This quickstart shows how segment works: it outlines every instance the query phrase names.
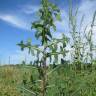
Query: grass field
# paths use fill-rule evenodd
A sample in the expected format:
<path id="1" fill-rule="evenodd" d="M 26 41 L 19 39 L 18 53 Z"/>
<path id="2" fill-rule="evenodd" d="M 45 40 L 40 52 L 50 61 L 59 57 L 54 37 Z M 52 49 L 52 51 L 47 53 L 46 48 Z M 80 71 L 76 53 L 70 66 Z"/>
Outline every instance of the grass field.
<path id="1" fill-rule="evenodd" d="M 48 84 L 50 85 L 47 89 L 47 93 L 49 93 L 45 96 L 96 96 L 96 71 L 94 68 L 92 72 L 91 72 L 88 70 L 77 71 L 72 69 L 72 65 L 69 69 L 68 65 L 66 68 L 64 65 L 60 65 L 59 68 L 57 65 L 57 69 L 52 72 L 47 75 L 49 75 L 48 80 Z M 0 96 L 35 96 L 31 94 L 32 90 L 38 90 L 39 93 L 39 91 L 38 87 L 34 88 L 32 87 L 32 83 L 34 86 L 35 82 L 34 82 L 37 78 L 38 80 L 38 72 L 34 67 L 30 66 L 14 65 L 16 66 L 1 66 L 0 69 Z M 52 69 L 50 68 L 46 69 L 49 71 Z"/>

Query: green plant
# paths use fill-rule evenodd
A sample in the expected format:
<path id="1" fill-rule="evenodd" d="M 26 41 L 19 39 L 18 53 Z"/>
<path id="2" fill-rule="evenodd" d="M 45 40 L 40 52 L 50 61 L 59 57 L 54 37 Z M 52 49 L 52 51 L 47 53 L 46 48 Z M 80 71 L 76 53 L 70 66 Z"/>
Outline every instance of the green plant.
<path id="1" fill-rule="evenodd" d="M 80 71 L 83 65 L 84 64 L 90 62 L 90 67 L 92 66 L 93 58 L 93 50 L 95 49 L 95 45 L 92 43 L 94 43 L 93 38 L 93 28 L 95 24 L 96 14 L 96 12 L 94 12 L 94 13 L 91 24 L 90 25 L 90 29 L 88 25 L 86 26 L 84 30 L 83 29 L 82 27 L 84 27 L 83 24 L 84 18 L 85 20 L 84 15 L 82 17 L 80 21 L 80 24 L 78 24 L 78 7 L 75 12 L 73 9 L 72 2 L 72 0 L 70 0 L 69 11 L 69 27 L 72 40 L 71 38 L 70 42 L 71 40 L 72 55 L 71 53 L 72 57 L 73 60 L 72 60 L 77 70 L 78 68 Z"/>
<path id="2" fill-rule="evenodd" d="M 55 30 L 56 32 L 56 27 L 54 23 L 57 20 L 61 21 L 60 12 L 60 11 L 57 6 L 51 3 L 47 0 L 43 0 L 41 1 L 42 5 L 41 8 L 39 10 L 39 20 L 34 22 L 33 24 L 32 22 L 32 28 L 34 28 L 36 30 L 35 37 L 41 41 L 41 45 L 33 45 L 32 46 L 30 38 L 25 45 L 22 40 L 18 45 L 21 47 L 21 50 L 24 50 L 24 48 L 28 48 L 29 50 L 29 54 L 31 51 L 32 55 L 36 55 L 34 53 L 34 51 L 37 51 L 37 60 L 33 63 L 36 63 L 36 68 L 38 71 L 39 75 L 38 79 L 34 85 L 35 89 L 34 90 L 33 95 L 46 96 L 47 90 L 49 87 L 47 86 L 51 86 L 50 87 L 52 86 L 48 84 L 48 75 L 54 71 L 55 70 L 53 70 L 49 72 L 48 73 L 47 66 L 47 58 L 50 58 L 50 63 L 52 59 L 52 57 L 53 55 L 55 59 L 54 62 L 57 63 L 58 61 L 58 55 L 61 54 L 62 54 L 64 58 L 66 56 L 66 52 L 67 52 L 65 49 L 67 42 L 69 41 L 67 37 L 63 34 L 62 33 L 62 38 L 58 39 L 52 37 L 52 33 L 51 32 L 53 27 L 54 32 Z M 59 44 L 62 43 L 61 47 L 60 45 L 60 49 L 58 52 L 58 44 Z M 42 54 L 41 60 L 40 61 L 39 55 Z M 41 49 L 40 50 L 40 46 L 43 48 Z M 35 87 L 36 86 L 38 87 Z"/>
<path id="3" fill-rule="evenodd" d="M 69 25 L 70 33 L 72 38 L 71 43 L 71 48 L 73 49 L 72 53 L 73 52 L 72 54 L 73 60 L 72 60 L 76 68 L 76 69 L 81 70 L 81 63 L 84 63 L 82 62 L 83 56 L 82 51 L 84 47 L 83 48 L 84 45 L 82 41 L 82 34 L 81 30 L 82 24 L 84 17 L 85 16 L 82 16 L 80 24 L 80 30 L 79 28 L 77 24 L 78 24 L 77 18 L 78 12 L 78 7 L 75 12 L 73 11 L 72 4 L 71 0 L 70 0 L 69 11 Z"/>
<path id="4" fill-rule="evenodd" d="M 96 10 L 93 15 L 92 21 L 91 22 L 89 30 L 86 29 L 89 27 L 88 25 L 87 25 L 84 32 L 85 34 L 86 39 L 87 43 L 86 47 L 87 45 L 89 47 L 89 51 L 87 57 L 89 57 L 91 66 L 93 62 L 93 56 L 94 48 L 96 51 L 93 39 L 93 34 L 94 36 L 93 31 L 93 27 L 95 26 L 96 14 Z"/>

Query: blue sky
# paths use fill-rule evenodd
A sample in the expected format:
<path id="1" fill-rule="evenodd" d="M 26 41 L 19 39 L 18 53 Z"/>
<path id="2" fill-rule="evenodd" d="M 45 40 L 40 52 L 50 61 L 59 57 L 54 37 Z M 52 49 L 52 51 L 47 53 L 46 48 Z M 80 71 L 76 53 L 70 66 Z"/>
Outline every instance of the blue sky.
<path id="1" fill-rule="evenodd" d="M 31 56 L 28 56 L 27 51 L 21 52 L 19 47 L 16 44 L 22 40 L 26 41 L 28 38 L 32 38 L 32 44 L 39 43 L 36 39 L 35 39 L 33 30 L 30 29 L 31 25 L 31 21 L 32 22 L 37 19 L 36 13 L 40 6 L 40 0 L 0 0 L 0 62 L 3 63 L 8 63 L 8 60 L 9 56 L 12 58 L 11 63 L 17 63 L 21 62 L 26 56 L 28 59 L 29 60 L 31 60 Z M 92 15 L 96 9 L 96 0 L 73 0 L 73 7 L 75 8 L 77 5 L 79 8 L 80 14 L 78 15 L 81 15 L 81 13 L 86 15 L 88 19 L 86 19 L 87 22 L 91 20 Z M 57 33 L 53 35 L 55 35 L 56 36 L 60 34 L 58 32 L 65 32 L 68 28 L 67 24 L 68 16 L 68 0 L 51 0 L 49 1 L 56 3 L 54 4 L 58 5 L 61 10 L 62 14 L 61 15 L 63 20 L 61 21 L 63 22 L 56 22 L 57 27 Z M 65 29 L 64 27 L 65 25 Z"/>

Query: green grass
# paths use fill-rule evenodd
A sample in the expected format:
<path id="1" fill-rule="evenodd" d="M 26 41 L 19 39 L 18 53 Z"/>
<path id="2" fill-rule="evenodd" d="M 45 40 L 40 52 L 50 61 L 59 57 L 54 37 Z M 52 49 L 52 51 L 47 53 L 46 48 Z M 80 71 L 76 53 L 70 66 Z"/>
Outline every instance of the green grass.
<path id="1" fill-rule="evenodd" d="M 19 86 L 21 84 L 24 77 L 25 71 L 26 73 L 26 78 L 29 77 L 31 70 L 30 69 L 26 69 L 26 71 L 23 67 L 21 68 L 22 67 L 10 66 L 3 66 L 1 67 L 0 68 L 0 96 L 21 96 L 23 95 L 19 92 L 18 88 L 18 84 Z"/>
<path id="2" fill-rule="evenodd" d="M 96 96 L 96 70 L 94 70 L 91 72 L 88 71 L 90 70 L 83 70 L 80 72 L 81 71 L 72 70 L 72 67 L 66 67 L 62 66 L 58 68 L 56 69 L 58 70 L 51 72 L 53 73 L 49 74 L 48 83 L 50 85 L 47 89 L 47 95 L 45 96 Z M 32 85 L 34 80 L 38 79 L 38 74 L 37 70 L 33 67 L 33 68 L 29 66 L 4 66 L 0 67 L 0 96 L 32 96 L 31 91 L 32 93 Z M 30 80 L 31 74 L 33 78 L 32 77 L 30 82 Z M 25 86 L 24 84 L 24 80 L 26 81 Z M 25 88 L 29 90 L 22 89 Z M 40 91 L 38 89 L 38 88 L 36 90 Z M 50 69 L 47 70 L 51 70 L 51 67 Z M 31 92 L 28 92 L 29 91 Z"/>

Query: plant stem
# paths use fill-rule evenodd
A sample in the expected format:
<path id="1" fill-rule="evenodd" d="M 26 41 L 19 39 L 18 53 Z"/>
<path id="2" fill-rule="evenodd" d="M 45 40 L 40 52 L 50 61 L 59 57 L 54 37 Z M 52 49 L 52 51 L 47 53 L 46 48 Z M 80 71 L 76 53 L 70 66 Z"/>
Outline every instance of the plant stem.
<path id="1" fill-rule="evenodd" d="M 41 79 L 42 79 L 41 90 L 41 95 L 39 96 L 45 96 L 46 94 L 46 89 L 47 85 L 46 87 L 47 83 L 47 79 L 46 68 L 46 47 L 44 47 L 43 55 L 43 59 L 42 66 L 41 65 L 42 69 L 43 75 Z"/>

